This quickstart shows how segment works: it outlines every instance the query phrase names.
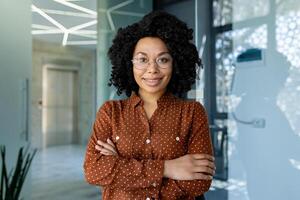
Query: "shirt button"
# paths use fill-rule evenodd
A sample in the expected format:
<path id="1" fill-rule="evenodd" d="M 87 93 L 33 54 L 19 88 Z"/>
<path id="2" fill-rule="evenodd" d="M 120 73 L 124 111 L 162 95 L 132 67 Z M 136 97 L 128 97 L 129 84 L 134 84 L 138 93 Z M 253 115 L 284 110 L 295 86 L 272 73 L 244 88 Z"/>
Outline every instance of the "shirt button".
<path id="1" fill-rule="evenodd" d="M 146 199 L 147 200 L 151 200 L 148 196 Z"/>
<path id="2" fill-rule="evenodd" d="M 150 139 L 147 139 L 146 142 L 148 144 L 151 142 Z"/>
<path id="3" fill-rule="evenodd" d="M 177 141 L 181 140 L 180 139 L 177 135 L 176 140 Z"/>
<path id="4" fill-rule="evenodd" d="M 157 186 L 155 182 L 151 184 L 153 185 L 151 186 L 156 187 Z"/>
<path id="5" fill-rule="evenodd" d="M 119 140 L 120 137 L 118 136 L 116 136 L 116 140 Z"/>

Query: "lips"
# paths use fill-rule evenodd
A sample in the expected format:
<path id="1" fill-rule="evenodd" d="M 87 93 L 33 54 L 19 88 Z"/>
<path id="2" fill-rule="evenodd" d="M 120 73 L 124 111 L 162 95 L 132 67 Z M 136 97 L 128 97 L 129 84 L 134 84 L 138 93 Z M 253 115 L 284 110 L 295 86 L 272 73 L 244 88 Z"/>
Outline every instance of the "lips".
<path id="1" fill-rule="evenodd" d="M 160 84 L 162 80 L 162 78 L 144 78 L 142 79 L 145 84 L 151 87 L 154 87 Z"/>

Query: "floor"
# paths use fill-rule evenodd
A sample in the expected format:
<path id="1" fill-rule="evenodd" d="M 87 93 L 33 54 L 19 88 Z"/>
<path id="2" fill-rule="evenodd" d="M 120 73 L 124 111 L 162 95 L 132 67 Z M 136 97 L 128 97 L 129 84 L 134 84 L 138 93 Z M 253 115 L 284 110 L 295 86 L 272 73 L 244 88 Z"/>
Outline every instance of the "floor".
<path id="1" fill-rule="evenodd" d="M 48 148 L 38 152 L 32 164 L 32 200 L 101 200 L 101 193 L 98 187 L 87 184 L 84 180 L 83 172 L 83 168 L 82 168 L 85 150 L 85 146 L 73 145 L 66 146 L 60 146 Z M 228 187 L 236 184 L 230 184 L 218 181 L 214 181 L 210 191 L 205 194 L 207 200 L 226 200 L 228 197 L 227 191 Z M 238 188 L 244 188 L 240 184 Z"/>
<path id="2" fill-rule="evenodd" d="M 32 164 L 32 200 L 97 200 L 101 199 L 101 195 L 100 191 L 98 187 L 87 184 L 84 180 L 83 171 L 83 162 L 85 147 L 77 145 L 70 145 L 66 146 L 61 146 L 48 148 L 42 151 L 38 152 Z"/>

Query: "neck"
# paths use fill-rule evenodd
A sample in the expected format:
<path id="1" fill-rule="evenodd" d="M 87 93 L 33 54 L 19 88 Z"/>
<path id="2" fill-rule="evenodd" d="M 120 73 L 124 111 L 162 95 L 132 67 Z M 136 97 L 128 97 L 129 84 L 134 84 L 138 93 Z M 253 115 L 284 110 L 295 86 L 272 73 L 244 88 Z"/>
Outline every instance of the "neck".
<path id="1" fill-rule="evenodd" d="M 139 90 L 139 95 L 144 102 L 144 104 L 157 104 L 158 99 L 165 93 L 165 91 L 161 91 L 156 93 L 149 93 L 142 90 Z"/>

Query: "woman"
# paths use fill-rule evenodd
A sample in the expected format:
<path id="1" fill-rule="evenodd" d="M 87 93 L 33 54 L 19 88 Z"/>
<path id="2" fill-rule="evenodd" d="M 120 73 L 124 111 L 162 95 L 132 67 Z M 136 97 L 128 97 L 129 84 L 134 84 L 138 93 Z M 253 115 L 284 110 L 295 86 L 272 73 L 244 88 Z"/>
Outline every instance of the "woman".
<path id="1" fill-rule="evenodd" d="M 86 180 L 91 184 L 103 186 L 104 190 L 102 198 L 106 200 L 153 199 L 192 199 L 206 192 L 210 187 L 215 168 L 207 118 L 204 108 L 199 102 L 182 100 L 174 95 L 183 96 L 195 81 L 197 68 L 201 63 L 195 46 L 191 43 L 193 31 L 184 23 L 168 13 L 157 11 L 147 15 L 139 22 L 119 30 L 108 53 L 112 66 L 112 73 L 109 85 L 114 85 L 117 89 L 119 94 L 125 92 L 129 98 L 122 100 L 114 100 L 108 101 L 102 105 L 97 114 L 92 133 L 87 149 L 84 167 Z"/>

